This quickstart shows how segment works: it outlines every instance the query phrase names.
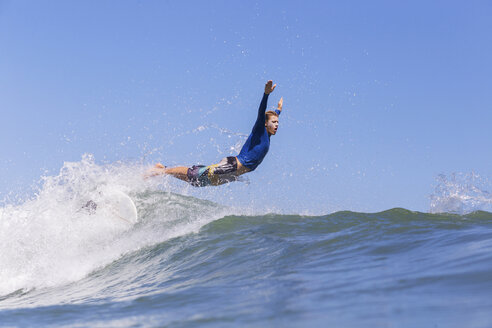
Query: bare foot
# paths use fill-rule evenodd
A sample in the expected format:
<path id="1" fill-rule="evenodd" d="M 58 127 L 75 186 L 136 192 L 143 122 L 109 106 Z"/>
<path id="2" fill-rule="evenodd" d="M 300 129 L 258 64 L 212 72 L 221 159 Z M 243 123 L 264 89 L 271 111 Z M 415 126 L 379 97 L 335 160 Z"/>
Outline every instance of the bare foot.
<path id="1" fill-rule="evenodd" d="M 150 169 L 144 174 L 144 178 L 147 179 L 151 177 L 152 177 L 165 174 L 165 171 L 166 167 L 160 163 L 157 163 L 154 167 Z"/>

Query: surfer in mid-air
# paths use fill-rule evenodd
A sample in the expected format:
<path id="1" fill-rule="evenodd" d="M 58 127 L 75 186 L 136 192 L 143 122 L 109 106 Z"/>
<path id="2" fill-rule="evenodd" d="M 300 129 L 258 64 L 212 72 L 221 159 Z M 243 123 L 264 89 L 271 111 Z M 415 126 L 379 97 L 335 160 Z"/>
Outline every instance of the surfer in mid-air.
<path id="1" fill-rule="evenodd" d="M 270 79 L 265 85 L 264 94 L 259 107 L 257 119 L 251 133 L 242 148 L 238 156 L 233 156 L 222 159 L 219 163 L 207 166 L 201 165 L 193 165 L 191 168 L 182 166 L 178 167 L 166 167 L 160 163 L 156 164 L 148 173 L 147 176 L 155 176 L 167 174 L 179 179 L 187 182 L 196 187 L 211 186 L 217 186 L 226 183 L 238 180 L 239 176 L 248 172 L 254 171 L 263 160 L 269 150 L 270 142 L 270 136 L 276 134 L 279 123 L 279 116 L 282 110 L 283 98 L 281 98 L 275 111 L 266 111 L 268 97 L 274 90 L 276 86 Z"/>

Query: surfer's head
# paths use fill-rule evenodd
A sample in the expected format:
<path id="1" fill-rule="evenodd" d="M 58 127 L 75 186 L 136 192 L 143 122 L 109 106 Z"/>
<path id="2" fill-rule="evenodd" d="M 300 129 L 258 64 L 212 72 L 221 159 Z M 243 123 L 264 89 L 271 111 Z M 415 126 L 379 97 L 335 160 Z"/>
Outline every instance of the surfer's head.
<path id="1" fill-rule="evenodd" d="M 273 111 L 268 111 L 264 114 L 266 115 L 265 126 L 269 135 L 275 135 L 278 128 L 279 122 L 279 118 L 278 114 Z"/>

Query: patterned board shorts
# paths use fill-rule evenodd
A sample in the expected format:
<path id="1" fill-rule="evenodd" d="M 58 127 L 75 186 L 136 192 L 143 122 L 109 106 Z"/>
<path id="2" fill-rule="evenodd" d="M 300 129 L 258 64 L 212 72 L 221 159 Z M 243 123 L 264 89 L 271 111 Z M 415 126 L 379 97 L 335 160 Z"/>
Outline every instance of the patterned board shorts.
<path id="1" fill-rule="evenodd" d="M 227 157 L 222 159 L 219 163 L 207 166 L 201 165 L 194 165 L 188 169 L 187 174 L 188 179 L 191 185 L 198 187 L 202 187 L 211 185 L 215 186 L 234 181 L 238 180 L 237 171 L 237 161 L 236 157 Z"/>

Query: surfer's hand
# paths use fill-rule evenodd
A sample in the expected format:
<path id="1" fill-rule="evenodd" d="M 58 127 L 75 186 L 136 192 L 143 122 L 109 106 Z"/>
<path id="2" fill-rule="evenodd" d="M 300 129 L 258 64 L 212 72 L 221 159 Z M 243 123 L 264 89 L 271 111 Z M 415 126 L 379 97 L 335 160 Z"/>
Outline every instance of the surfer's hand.
<path id="1" fill-rule="evenodd" d="M 277 108 L 280 112 L 282 111 L 283 101 L 283 97 L 281 97 L 280 101 L 278 103 Z"/>
<path id="2" fill-rule="evenodd" d="M 269 80 L 265 85 L 265 94 L 269 94 L 274 91 L 274 90 L 276 86 L 276 84 L 274 84 L 273 83 L 272 80 Z M 273 86 L 271 85 L 273 84 Z"/>

